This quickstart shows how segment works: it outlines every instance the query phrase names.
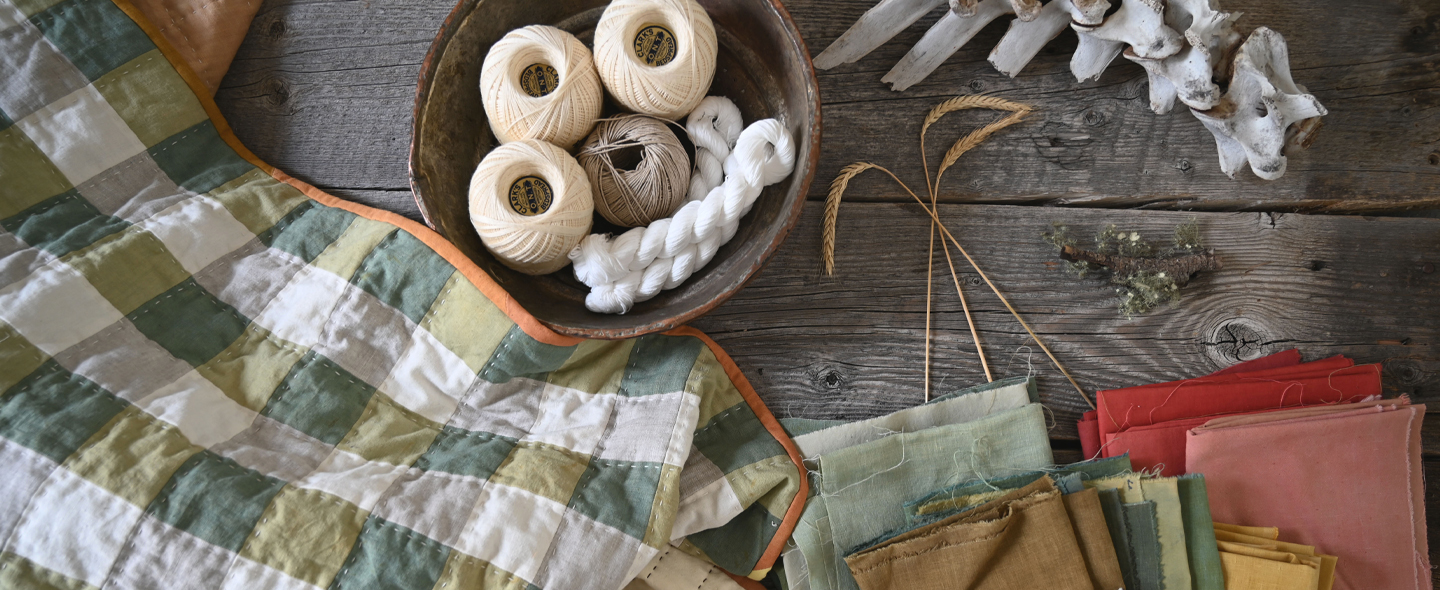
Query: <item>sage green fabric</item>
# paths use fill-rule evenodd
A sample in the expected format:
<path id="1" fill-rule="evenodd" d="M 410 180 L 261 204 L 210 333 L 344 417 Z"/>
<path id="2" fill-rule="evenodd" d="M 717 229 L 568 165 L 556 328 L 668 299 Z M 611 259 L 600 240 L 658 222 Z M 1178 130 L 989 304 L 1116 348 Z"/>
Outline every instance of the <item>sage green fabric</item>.
<path id="1" fill-rule="evenodd" d="M 907 524 L 916 525 L 934 518 L 947 516 L 974 504 L 970 502 L 958 504 L 954 500 L 991 491 L 1018 489 L 1046 475 L 1051 476 L 1062 493 L 1068 494 L 1081 490 L 1077 482 L 1098 479 L 1131 472 L 1131 464 L 1127 455 L 1098 459 L 1030 472 L 989 481 L 981 480 L 970 481 L 930 493 L 919 499 L 906 503 Z"/>
<path id="2" fill-rule="evenodd" d="M 1174 478 L 1143 479 L 1141 485 L 1146 501 L 1155 502 L 1156 523 L 1159 539 L 1162 575 L 1165 589 L 1183 589 L 1192 587 L 1189 565 L 1189 557 L 1186 549 L 1184 525 L 1178 487 Z"/>
<path id="3" fill-rule="evenodd" d="M 1203 474 L 1177 476 L 1176 481 L 1180 497 L 1193 590 L 1225 590 L 1224 578 L 1217 546 L 1215 531 L 1210 513 L 1208 497 Z"/>
<path id="4" fill-rule="evenodd" d="M 1138 588 L 1136 577 L 1133 551 L 1130 544 L 1130 536 L 1124 513 L 1123 502 L 1119 491 L 1114 489 L 1098 489 L 1100 502 L 1120 566 L 1122 576 L 1126 588 Z"/>
<path id="5" fill-rule="evenodd" d="M 1128 581 L 1127 590 L 1165 590 L 1157 506 L 1154 501 L 1135 502 L 1122 505 L 1122 513 L 1125 524 L 1133 570 L 1133 579 Z"/>

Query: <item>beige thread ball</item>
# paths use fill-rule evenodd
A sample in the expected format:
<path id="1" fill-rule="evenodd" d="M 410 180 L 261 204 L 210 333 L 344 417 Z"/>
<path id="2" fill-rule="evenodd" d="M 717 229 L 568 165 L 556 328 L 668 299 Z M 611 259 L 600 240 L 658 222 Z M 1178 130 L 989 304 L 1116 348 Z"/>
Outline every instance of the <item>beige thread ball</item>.
<path id="1" fill-rule="evenodd" d="M 589 49 L 573 35 L 554 27 L 535 25 L 514 30 L 492 46 L 483 62 L 480 77 L 480 88 L 483 106 L 492 131 L 502 144 L 526 138 L 549 142 L 568 149 L 590 132 L 600 115 L 603 101 L 602 86 Z"/>
<path id="2" fill-rule="evenodd" d="M 584 171 L 569 153 L 549 143 L 527 139 L 504 144 L 491 151 L 481 162 L 472 177 L 469 192 L 469 206 L 472 223 L 487 249 L 508 267 L 530 275 L 549 274 L 570 264 L 568 253 L 590 232 L 593 216 L 591 188 Z"/>
<path id="3" fill-rule="evenodd" d="M 605 86 L 616 100 L 629 110 L 672 120 L 678 120 L 689 114 L 708 93 L 714 76 L 718 47 L 714 26 L 706 11 L 694 0 L 615 0 L 604 11 L 595 31 L 595 65 Z"/>
<path id="4" fill-rule="evenodd" d="M 643 115 L 628 115 L 600 122 L 582 145 L 577 160 L 586 173 L 592 188 L 596 211 L 613 224 L 628 227 L 646 226 L 655 220 L 669 217 L 685 202 L 689 185 L 690 159 L 683 145 L 665 122 Z"/>

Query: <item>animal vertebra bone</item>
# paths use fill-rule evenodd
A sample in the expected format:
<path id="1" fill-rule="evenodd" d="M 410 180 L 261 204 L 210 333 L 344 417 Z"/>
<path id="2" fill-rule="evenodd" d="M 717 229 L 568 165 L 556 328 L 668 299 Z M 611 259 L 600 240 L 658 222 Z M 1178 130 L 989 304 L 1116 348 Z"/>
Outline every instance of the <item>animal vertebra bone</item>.
<path id="1" fill-rule="evenodd" d="M 991 22 L 1007 14 L 1018 15 L 988 59 L 997 70 L 1013 77 L 1069 24 L 1076 31 L 1080 41 L 1071 61 L 1071 72 L 1081 81 L 1098 78 L 1119 54 L 1145 68 L 1150 85 L 1150 106 L 1157 114 L 1169 113 L 1177 99 L 1191 110 L 1216 137 L 1222 170 L 1231 176 L 1248 162 L 1259 177 L 1273 180 L 1284 174 L 1284 145 L 1307 145 L 1326 110 L 1291 79 L 1285 42 L 1279 34 L 1265 28 L 1257 29 L 1243 45 L 1234 25 L 1240 14 L 1219 11 L 1211 0 L 1117 0 L 1121 6 L 1107 17 L 1111 0 L 1050 0 L 1043 5 L 1037 0 L 948 0 L 949 10 L 881 80 L 899 92 L 924 79 Z M 860 59 L 946 0 L 882 0 L 814 60 L 822 70 Z"/>

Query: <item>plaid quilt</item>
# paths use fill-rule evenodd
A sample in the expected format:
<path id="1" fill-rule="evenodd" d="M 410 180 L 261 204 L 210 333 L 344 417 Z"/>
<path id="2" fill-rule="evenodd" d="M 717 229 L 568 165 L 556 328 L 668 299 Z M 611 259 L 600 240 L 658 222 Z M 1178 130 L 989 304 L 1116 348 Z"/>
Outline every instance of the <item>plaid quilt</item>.
<path id="1" fill-rule="evenodd" d="M 2 588 L 619 588 L 671 543 L 743 576 L 763 573 L 777 557 L 807 495 L 795 448 L 723 351 L 697 331 L 686 329 L 624 341 L 581 341 L 548 331 L 450 244 L 414 222 L 330 197 L 261 163 L 237 142 L 193 72 L 126 0 L 0 0 L 0 577 Z"/>

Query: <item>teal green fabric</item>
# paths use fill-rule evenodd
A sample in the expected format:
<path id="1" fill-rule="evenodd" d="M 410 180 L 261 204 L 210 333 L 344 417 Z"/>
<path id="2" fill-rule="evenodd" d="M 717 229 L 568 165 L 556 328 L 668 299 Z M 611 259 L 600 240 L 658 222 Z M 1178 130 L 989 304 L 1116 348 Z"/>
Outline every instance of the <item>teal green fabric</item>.
<path id="1" fill-rule="evenodd" d="M 908 522 L 916 522 L 926 519 L 934 514 L 921 515 L 917 513 L 920 507 L 933 502 L 981 493 L 988 491 L 1017 489 L 1035 481 L 1046 474 L 1056 478 L 1056 483 L 1063 493 L 1073 493 L 1079 489 L 1068 490 L 1062 480 L 1069 475 L 1077 475 L 1080 481 L 1104 478 L 1132 471 L 1128 453 L 1117 457 L 1103 458 L 1029 472 L 990 481 L 977 480 L 967 482 L 933 492 L 921 498 L 904 504 Z M 958 511 L 945 511 L 947 516 Z"/>
<path id="2" fill-rule="evenodd" d="M 1120 491 L 1115 489 L 1097 489 L 1101 506 L 1120 567 L 1123 580 L 1126 588 L 1138 588 L 1135 578 L 1135 567 L 1132 550 L 1129 541 L 1130 537 L 1124 516 L 1123 505 Z"/>
<path id="3" fill-rule="evenodd" d="M 972 421 L 899 434 L 822 455 L 819 460 L 819 494 L 810 502 L 824 509 L 803 514 L 795 536 L 809 566 L 809 578 L 813 590 L 859 590 L 842 557 L 852 549 L 905 524 L 904 502 L 938 488 L 975 478 L 996 478 L 1046 467 L 1053 463 L 1043 409 L 1039 404 L 1029 404 Z"/>
<path id="4" fill-rule="evenodd" d="M 1122 512 L 1127 534 L 1134 575 L 1129 590 L 1165 590 L 1163 580 L 1162 553 L 1160 544 L 1156 504 L 1152 501 L 1122 504 Z"/>
<path id="5" fill-rule="evenodd" d="M 1224 580 L 1203 473 L 1178 476 L 1176 480 L 1180 495 L 1193 590 L 1225 590 Z"/>

